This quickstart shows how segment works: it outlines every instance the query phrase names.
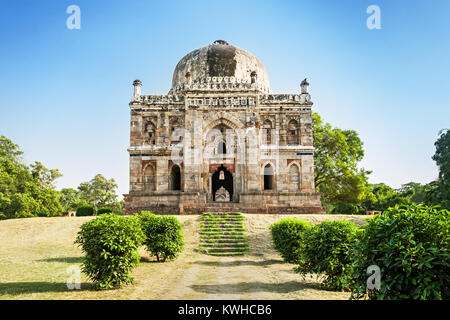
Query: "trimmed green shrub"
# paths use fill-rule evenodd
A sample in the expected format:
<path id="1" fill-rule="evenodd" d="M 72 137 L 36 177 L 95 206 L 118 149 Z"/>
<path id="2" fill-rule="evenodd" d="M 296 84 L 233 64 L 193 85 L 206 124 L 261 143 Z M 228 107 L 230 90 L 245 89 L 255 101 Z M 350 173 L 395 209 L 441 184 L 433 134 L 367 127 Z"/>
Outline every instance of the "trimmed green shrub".
<path id="1" fill-rule="evenodd" d="M 91 206 L 80 206 L 82 207 L 78 207 L 76 211 L 76 216 L 91 216 L 95 215 L 95 209 Z"/>
<path id="2" fill-rule="evenodd" d="M 79 245 L 85 254 L 82 265 L 82 270 L 89 278 L 93 280 L 98 289 L 107 289 L 120 287 L 123 284 L 132 283 L 133 279 L 130 274 L 135 266 L 139 264 L 140 258 L 138 250 L 145 237 L 140 227 L 139 220 L 134 217 L 121 216 L 114 214 L 105 214 L 82 224 L 75 243 Z"/>
<path id="3" fill-rule="evenodd" d="M 302 240 L 302 236 L 305 231 L 311 228 L 311 224 L 309 222 L 302 220 L 290 218 L 285 218 L 275 223 L 270 226 L 272 237 L 273 243 L 275 248 L 281 255 L 286 262 L 291 263 L 298 263 L 299 250 L 300 244 Z"/>
<path id="4" fill-rule="evenodd" d="M 168 259 L 175 259 L 183 249 L 184 245 L 184 237 L 181 224 L 175 217 L 167 216 L 159 216 L 147 211 L 143 211 L 137 216 L 139 217 L 142 229 L 145 235 L 145 244 L 147 249 L 152 256 L 156 256 L 158 262 L 160 261 L 164 262 Z"/>
<path id="5" fill-rule="evenodd" d="M 324 221 L 308 230 L 304 233 L 299 250 L 299 264 L 295 271 L 304 277 L 308 274 L 315 273 L 321 277 L 323 285 L 330 289 L 340 290 L 347 289 L 345 280 L 350 268 L 351 260 L 350 252 L 357 238 L 358 228 L 354 223 L 343 220 L 337 221 Z"/>
<path id="6" fill-rule="evenodd" d="M 446 210 L 439 210 L 435 207 L 414 204 L 406 206 L 397 206 L 371 218 L 364 227 L 359 242 L 355 247 L 349 282 L 352 292 L 351 299 L 359 299 L 367 297 L 371 299 L 450 299 L 450 252 L 450 212 Z M 369 265 L 375 265 L 379 267 L 381 272 L 380 290 L 367 290 L 367 280 L 369 276 L 366 272 Z"/>
<path id="7" fill-rule="evenodd" d="M 113 213 L 113 211 L 111 209 L 107 208 L 102 208 L 97 210 L 97 215 L 99 215 L 107 213 Z"/>

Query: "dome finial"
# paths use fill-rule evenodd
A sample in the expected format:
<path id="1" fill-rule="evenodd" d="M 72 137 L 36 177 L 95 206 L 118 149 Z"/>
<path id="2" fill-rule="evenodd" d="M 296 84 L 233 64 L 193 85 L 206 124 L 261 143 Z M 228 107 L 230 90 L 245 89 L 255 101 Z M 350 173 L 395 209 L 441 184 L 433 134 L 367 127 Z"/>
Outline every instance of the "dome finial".
<path id="1" fill-rule="evenodd" d="M 223 40 L 217 40 L 212 43 L 215 44 L 229 45 L 229 43 L 227 41 Z"/>

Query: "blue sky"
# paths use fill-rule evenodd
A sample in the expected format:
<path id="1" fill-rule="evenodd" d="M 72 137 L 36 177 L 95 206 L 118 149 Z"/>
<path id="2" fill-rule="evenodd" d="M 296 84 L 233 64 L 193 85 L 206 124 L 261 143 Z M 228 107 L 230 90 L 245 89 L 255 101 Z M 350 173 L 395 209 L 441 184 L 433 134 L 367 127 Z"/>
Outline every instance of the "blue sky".
<path id="1" fill-rule="evenodd" d="M 371 183 L 384 182 L 394 187 L 412 181 L 427 183 L 437 177 L 437 167 L 432 159 L 439 130 L 450 127 L 450 1 L 377 1 L 137 1 L 84 1 L 78 0 L 64 1 L 0 0 L 0 132 L 22 147 L 27 162 L 40 161 L 50 168 L 57 168 L 65 175 L 58 181 L 58 187 L 74 187 L 100 173 L 119 182 L 119 193 L 128 193 L 129 102 L 132 94 L 132 81 L 137 78 L 143 81 L 143 94 L 165 94 L 170 90 L 173 68 L 186 53 L 219 39 L 223 39 L 256 55 L 266 65 L 273 93 L 298 93 L 301 80 L 308 77 L 315 110 L 328 122 L 338 127 L 356 130 L 364 142 L 365 156 L 361 166 L 373 171 L 370 178 Z M 66 8 L 73 3 L 81 8 L 81 30 L 69 30 L 66 26 Z M 367 7 L 374 4 L 381 8 L 381 30 L 370 30 L 366 27 Z"/>

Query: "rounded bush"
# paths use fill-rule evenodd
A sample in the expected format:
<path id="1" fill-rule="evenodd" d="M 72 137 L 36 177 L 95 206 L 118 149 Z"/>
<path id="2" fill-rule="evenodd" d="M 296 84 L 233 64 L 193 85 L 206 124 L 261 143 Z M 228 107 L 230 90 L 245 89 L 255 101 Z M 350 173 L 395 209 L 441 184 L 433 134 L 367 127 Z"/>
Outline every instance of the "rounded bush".
<path id="1" fill-rule="evenodd" d="M 175 217 L 167 216 L 158 216 L 150 212 L 143 211 L 138 216 L 141 222 L 141 226 L 145 236 L 145 244 L 147 249 L 152 256 L 156 256 L 158 262 L 176 258 L 180 252 L 182 252 L 184 245 L 184 237 L 181 224 Z"/>
<path id="2" fill-rule="evenodd" d="M 91 206 L 80 206 L 82 207 L 78 207 L 76 211 L 76 216 L 91 216 L 95 215 L 95 209 Z"/>
<path id="3" fill-rule="evenodd" d="M 302 240 L 302 236 L 305 231 L 311 228 L 311 224 L 306 221 L 297 219 L 290 218 L 286 218 L 279 221 L 275 223 L 270 226 L 271 230 L 272 238 L 275 249 L 279 252 L 285 261 L 289 263 L 298 263 L 299 248 Z"/>
<path id="4" fill-rule="evenodd" d="M 354 250 L 353 260 L 350 276 L 350 284 L 353 299 L 367 298 L 375 299 L 450 299 L 450 252 L 450 216 L 448 210 L 439 210 L 435 207 L 413 204 L 406 206 L 397 206 L 371 218 L 363 228 L 360 239 Z M 379 290 L 367 290 L 367 268 L 371 265 L 377 265 L 380 269 L 381 273 Z"/>
<path id="5" fill-rule="evenodd" d="M 107 208 L 102 208 L 98 210 L 97 211 L 97 215 L 99 215 L 109 213 L 113 213 L 113 211 L 111 209 Z"/>
<path id="6" fill-rule="evenodd" d="M 140 258 L 138 250 L 144 239 L 144 235 L 141 229 L 138 219 L 131 217 L 121 216 L 114 214 L 105 214 L 90 221 L 83 223 L 76 239 L 75 243 L 80 246 L 85 255 L 82 265 L 82 270 L 89 278 L 93 280 L 97 288 L 107 289 L 119 287 L 123 284 L 132 283 L 133 279 L 130 274 L 133 268 L 139 264 Z"/>
<path id="7" fill-rule="evenodd" d="M 345 280 L 350 268 L 351 260 L 350 252 L 356 240 L 358 232 L 358 228 L 354 223 L 343 220 L 337 221 L 324 221 L 318 225 L 314 226 L 305 232 L 299 250 L 299 264 L 295 271 L 299 273 L 304 277 L 308 274 L 315 273 L 321 277 L 325 286 L 329 288 L 338 290 L 347 289 Z"/>

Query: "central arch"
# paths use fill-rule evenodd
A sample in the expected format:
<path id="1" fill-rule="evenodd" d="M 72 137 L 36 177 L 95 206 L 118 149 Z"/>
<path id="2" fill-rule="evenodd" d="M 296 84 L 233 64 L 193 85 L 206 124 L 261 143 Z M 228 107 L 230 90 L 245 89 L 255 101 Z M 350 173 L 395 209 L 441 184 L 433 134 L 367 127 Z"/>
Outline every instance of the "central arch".
<path id="1" fill-rule="evenodd" d="M 233 176 L 223 164 L 213 173 L 212 178 L 212 193 L 213 201 L 216 201 L 216 192 L 222 187 L 224 187 L 228 192 L 230 196 L 230 202 L 232 201 L 233 197 Z"/>

